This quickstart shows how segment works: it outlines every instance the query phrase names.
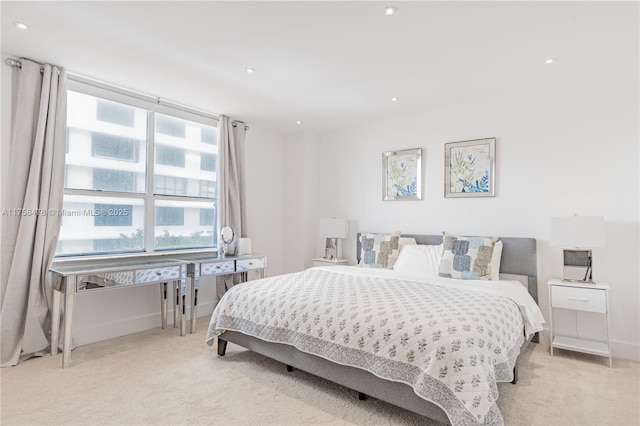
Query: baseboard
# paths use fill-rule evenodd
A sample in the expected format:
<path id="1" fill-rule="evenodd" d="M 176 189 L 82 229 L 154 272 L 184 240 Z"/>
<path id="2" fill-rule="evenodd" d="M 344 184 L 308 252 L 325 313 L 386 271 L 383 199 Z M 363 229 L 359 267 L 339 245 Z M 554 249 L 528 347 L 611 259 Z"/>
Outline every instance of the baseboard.
<path id="1" fill-rule="evenodd" d="M 640 362 L 640 345 L 626 342 L 614 341 L 611 342 L 613 358 L 628 360 L 636 362 Z"/>
<path id="2" fill-rule="evenodd" d="M 78 324 L 74 324 L 73 342 L 75 346 L 79 346 L 97 342 L 121 336 L 161 327 L 161 315 L 159 311 L 154 313 L 134 317 L 120 318 L 112 321 L 93 324 L 83 327 L 78 327 Z M 208 321 L 215 306 L 213 302 L 198 305 L 198 324 L 202 321 Z M 169 310 L 167 317 L 167 330 L 173 329 L 173 311 Z M 187 310 L 187 321 L 191 316 Z M 180 335 L 176 327 L 176 335 Z"/>

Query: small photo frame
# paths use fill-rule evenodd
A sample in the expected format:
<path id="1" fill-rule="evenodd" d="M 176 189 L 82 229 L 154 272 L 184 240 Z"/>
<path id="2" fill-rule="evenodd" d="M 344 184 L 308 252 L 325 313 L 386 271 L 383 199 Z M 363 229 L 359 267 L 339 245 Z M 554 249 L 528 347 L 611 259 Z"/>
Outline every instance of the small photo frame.
<path id="1" fill-rule="evenodd" d="M 488 138 L 466 141 L 445 143 L 445 183 L 444 187 L 445 197 L 493 197 L 495 193 L 495 138 Z"/>
<path id="2" fill-rule="evenodd" d="M 422 148 L 383 152 L 382 174 L 383 176 L 383 200 L 387 201 L 404 200 L 422 200 L 421 188 L 422 174 Z"/>

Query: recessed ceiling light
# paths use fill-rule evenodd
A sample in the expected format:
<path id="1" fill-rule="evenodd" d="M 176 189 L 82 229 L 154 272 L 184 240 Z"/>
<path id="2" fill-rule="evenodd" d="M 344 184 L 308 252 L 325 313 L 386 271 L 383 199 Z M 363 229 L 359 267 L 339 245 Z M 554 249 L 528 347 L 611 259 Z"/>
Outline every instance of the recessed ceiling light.
<path id="1" fill-rule="evenodd" d="M 385 15 L 389 16 L 393 15 L 398 11 L 397 7 L 393 6 L 388 6 L 384 8 L 384 11 Z"/>
<path id="2" fill-rule="evenodd" d="M 554 58 L 549 58 L 545 60 L 545 64 L 549 65 L 550 64 L 554 63 L 556 59 Z"/>
<path id="3" fill-rule="evenodd" d="M 246 68 L 246 72 L 249 74 L 251 74 L 255 72 L 255 69 L 251 68 Z"/>
<path id="4" fill-rule="evenodd" d="M 17 21 L 13 22 L 16 27 L 22 30 L 28 30 L 29 28 L 29 26 L 22 22 Z"/>
<path id="5" fill-rule="evenodd" d="M 296 123 L 298 125 L 300 125 L 302 122 L 299 120 L 297 120 Z"/>
<path id="6" fill-rule="evenodd" d="M 391 100 L 393 102 L 397 102 L 398 100 L 398 98 L 396 97 L 392 97 Z"/>

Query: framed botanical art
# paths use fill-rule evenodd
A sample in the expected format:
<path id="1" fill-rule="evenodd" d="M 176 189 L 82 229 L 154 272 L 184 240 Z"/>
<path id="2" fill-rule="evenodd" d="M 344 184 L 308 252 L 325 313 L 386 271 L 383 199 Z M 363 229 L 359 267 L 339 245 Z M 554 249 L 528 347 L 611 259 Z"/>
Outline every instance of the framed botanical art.
<path id="1" fill-rule="evenodd" d="M 422 171 L 422 148 L 384 152 L 383 155 L 382 173 L 383 177 L 383 200 L 387 201 L 392 200 L 420 200 L 422 197 L 421 191 Z"/>
<path id="2" fill-rule="evenodd" d="M 466 141 L 445 143 L 445 197 L 494 197 L 495 185 L 495 138 L 488 138 Z"/>

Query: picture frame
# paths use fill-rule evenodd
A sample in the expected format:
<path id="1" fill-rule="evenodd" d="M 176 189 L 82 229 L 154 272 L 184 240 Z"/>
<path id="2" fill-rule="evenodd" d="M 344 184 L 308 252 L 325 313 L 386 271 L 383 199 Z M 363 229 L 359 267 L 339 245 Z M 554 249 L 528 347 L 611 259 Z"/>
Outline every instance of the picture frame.
<path id="1" fill-rule="evenodd" d="M 445 143 L 445 172 L 444 193 L 445 197 L 493 197 L 495 193 L 495 151 L 496 137 L 456 142 Z"/>
<path id="2" fill-rule="evenodd" d="M 416 200 L 422 200 L 422 148 L 410 149 L 384 152 L 382 157 L 383 197 L 383 201 Z"/>

